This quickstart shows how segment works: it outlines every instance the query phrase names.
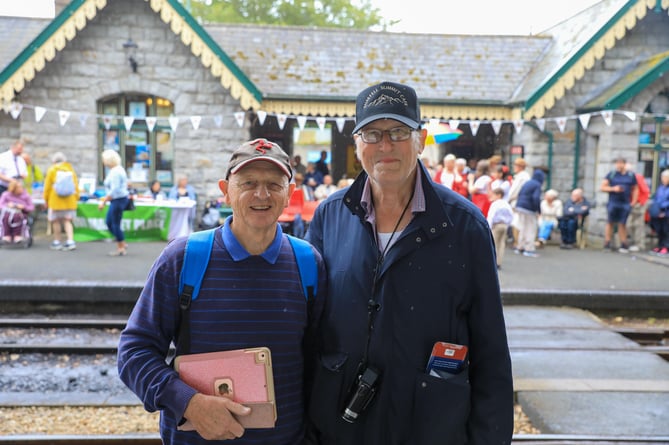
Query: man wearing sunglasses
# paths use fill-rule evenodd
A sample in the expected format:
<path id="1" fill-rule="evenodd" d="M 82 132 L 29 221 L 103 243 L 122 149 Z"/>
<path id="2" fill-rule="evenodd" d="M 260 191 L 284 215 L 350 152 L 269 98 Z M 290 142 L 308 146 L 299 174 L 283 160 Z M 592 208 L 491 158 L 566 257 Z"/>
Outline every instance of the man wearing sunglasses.
<path id="1" fill-rule="evenodd" d="M 323 444 L 371 445 L 390 444 L 510 444 L 513 428 L 513 397 L 511 367 L 491 233 L 481 212 L 463 197 L 432 181 L 419 159 L 424 147 L 426 130 L 422 129 L 419 103 L 413 87 L 385 81 L 364 90 L 357 96 L 354 139 L 363 170 L 349 188 L 337 191 L 318 206 L 306 237 L 322 254 L 328 270 L 329 296 L 321 323 L 320 352 L 312 386 L 309 414 L 316 439 Z"/>

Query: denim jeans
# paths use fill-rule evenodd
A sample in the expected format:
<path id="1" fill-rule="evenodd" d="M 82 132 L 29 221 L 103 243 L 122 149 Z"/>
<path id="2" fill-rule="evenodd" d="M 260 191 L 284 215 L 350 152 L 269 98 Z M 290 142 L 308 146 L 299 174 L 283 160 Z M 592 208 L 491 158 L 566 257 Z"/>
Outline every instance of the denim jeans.
<path id="1" fill-rule="evenodd" d="M 123 213 L 128 201 L 127 197 L 110 200 L 110 205 L 106 217 L 106 224 L 109 230 L 117 242 L 120 242 L 125 240 L 124 234 L 122 230 L 121 224 Z"/>

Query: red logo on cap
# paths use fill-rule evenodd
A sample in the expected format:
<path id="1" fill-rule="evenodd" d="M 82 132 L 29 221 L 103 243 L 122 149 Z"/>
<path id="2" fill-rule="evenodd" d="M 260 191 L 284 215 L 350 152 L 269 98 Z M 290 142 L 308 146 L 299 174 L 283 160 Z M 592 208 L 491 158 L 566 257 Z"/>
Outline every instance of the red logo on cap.
<path id="1" fill-rule="evenodd" d="M 273 149 L 273 145 L 269 142 L 265 140 L 258 140 L 256 143 L 255 150 L 259 151 L 262 154 L 266 154 L 266 152 L 265 148 L 269 149 Z"/>

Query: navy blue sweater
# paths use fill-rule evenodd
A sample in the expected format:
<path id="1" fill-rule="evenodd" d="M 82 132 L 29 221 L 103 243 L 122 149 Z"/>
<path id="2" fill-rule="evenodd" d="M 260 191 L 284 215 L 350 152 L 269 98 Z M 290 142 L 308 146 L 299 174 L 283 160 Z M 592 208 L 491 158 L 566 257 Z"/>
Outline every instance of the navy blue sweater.
<path id="1" fill-rule="evenodd" d="M 200 294 L 191 306 L 191 354 L 263 346 L 269 347 L 272 357 L 278 417 L 275 429 L 249 429 L 235 444 L 294 444 L 300 441 L 304 432 L 303 369 L 302 339 L 308 322 L 306 303 L 292 249 L 278 225 L 276 239 L 264 254 L 257 256 L 250 256 L 234 237 L 229 228 L 230 216 L 222 230 L 217 230 L 209 266 L 203 279 Z M 177 290 L 186 238 L 179 238 L 167 246 L 153 265 L 147 281 L 120 339 L 118 361 L 119 375 L 124 382 L 142 401 L 148 411 L 161 410 L 160 430 L 164 444 L 212 444 L 193 432 L 176 431 L 176 426 L 195 391 L 183 382 L 165 360 L 171 341 L 175 343 L 180 319 Z M 325 270 L 319 254 L 314 250 L 319 266 L 319 290 L 314 307 L 314 320 L 320 315 L 326 287 Z"/>
<path id="2" fill-rule="evenodd" d="M 535 168 L 531 179 L 522 186 L 519 192 L 516 204 L 516 209 L 523 209 L 527 211 L 538 213 L 540 212 L 541 195 L 542 191 L 542 185 L 546 176 L 543 171 Z"/>

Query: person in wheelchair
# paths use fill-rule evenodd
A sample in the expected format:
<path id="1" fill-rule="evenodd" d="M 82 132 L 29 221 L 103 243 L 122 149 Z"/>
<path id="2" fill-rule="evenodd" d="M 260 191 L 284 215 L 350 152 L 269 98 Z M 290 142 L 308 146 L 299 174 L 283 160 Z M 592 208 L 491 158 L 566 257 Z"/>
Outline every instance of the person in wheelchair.
<path id="1" fill-rule="evenodd" d="M 7 190 L 0 195 L 0 214 L 1 218 L 0 231 L 3 243 L 21 243 L 30 238 L 29 225 L 29 215 L 34 209 L 34 205 L 32 199 L 23 186 L 23 181 L 19 179 L 12 179 L 9 183 Z"/>

